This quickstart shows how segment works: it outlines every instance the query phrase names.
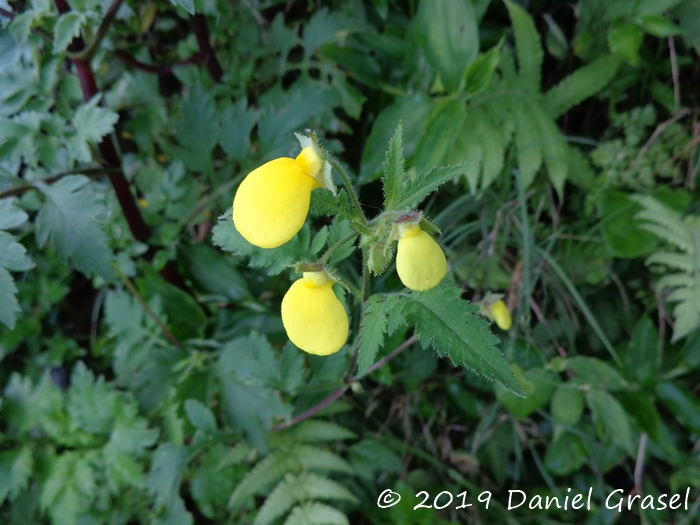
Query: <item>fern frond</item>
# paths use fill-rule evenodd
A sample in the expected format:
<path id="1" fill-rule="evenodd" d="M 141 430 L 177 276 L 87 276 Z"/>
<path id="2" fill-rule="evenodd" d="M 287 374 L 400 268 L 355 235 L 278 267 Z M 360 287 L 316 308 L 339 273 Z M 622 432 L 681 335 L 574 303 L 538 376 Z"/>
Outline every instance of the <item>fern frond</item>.
<path id="1" fill-rule="evenodd" d="M 308 445 L 300 445 L 297 450 L 295 455 L 299 462 L 304 468 L 309 470 L 332 471 L 340 472 L 348 474 L 354 474 L 354 469 L 343 459 L 339 456 L 331 452 L 315 447 Z"/>
<path id="2" fill-rule="evenodd" d="M 695 264 L 692 256 L 687 254 L 681 254 L 670 252 L 656 252 L 647 259 L 646 264 L 661 264 L 673 268 L 679 269 L 689 273 L 693 272 Z"/>
<path id="3" fill-rule="evenodd" d="M 337 424 L 331 422 L 320 420 L 309 419 L 289 429 L 284 433 L 285 437 L 289 435 L 294 441 L 308 443 L 334 441 L 338 441 L 358 438 L 355 433 Z"/>
<path id="4" fill-rule="evenodd" d="M 541 68 L 544 55 L 539 34 L 533 20 L 527 12 L 512 0 L 505 0 L 513 26 L 515 37 L 520 81 L 518 85 L 531 94 L 540 94 Z"/>
<path id="5" fill-rule="evenodd" d="M 584 100 L 596 94 L 612 80 L 620 65 L 620 59 L 614 55 L 605 55 L 578 69 L 565 78 L 545 94 L 545 104 L 552 119 L 556 119 Z"/>
<path id="6" fill-rule="evenodd" d="M 228 506 L 231 507 L 242 500 L 257 493 L 262 492 L 265 488 L 284 476 L 287 472 L 296 472 L 301 471 L 303 464 L 298 455 L 300 446 L 294 446 L 287 449 L 277 450 L 273 452 L 255 466 L 243 479 L 234 491 L 229 500 Z"/>
<path id="7" fill-rule="evenodd" d="M 652 197 L 647 195 L 635 195 L 628 197 L 645 208 L 635 216 L 635 219 L 649 221 L 640 226 L 664 240 L 673 244 L 682 250 L 688 252 L 692 251 L 694 243 L 692 235 L 689 228 L 685 225 L 680 214 L 664 205 L 660 202 Z"/>
<path id="8" fill-rule="evenodd" d="M 489 119 L 489 115 L 485 109 L 478 108 L 473 111 L 473 119 L 479 123 L 478 130 L 478 135 L 481 142 L 482 150 L 482 156 L 481 169 L 482 175 L 480 188 L 482 191 L 488 188 L 496 179 L 503 169 L 506 147 L 507 143 L 510 139 L 510 133 L 506 142 L 501 139 L 502 134 Z"/>
<path id="9" fill-rule="evenodd" d="M 342 500 L 355 503 L 359 501 L 351 492 L 338 483 L 327 478 L 311 473 L 305 472 L 296 476 L 289 473 L 274 489 L 267 498 L 255 519 L 252 525 L 267 525 L 280 516 L 287 512 L 293 505 L 311 500 Z"/>
<path id="10" fill-rule="evenodd" d="M 302 506 L 298 506 L 294 508 L 283 525 L 349 525 L 349 521 L 345 515 L 336 509 L 325 504 L 315 503 L 308 503 Z"/>

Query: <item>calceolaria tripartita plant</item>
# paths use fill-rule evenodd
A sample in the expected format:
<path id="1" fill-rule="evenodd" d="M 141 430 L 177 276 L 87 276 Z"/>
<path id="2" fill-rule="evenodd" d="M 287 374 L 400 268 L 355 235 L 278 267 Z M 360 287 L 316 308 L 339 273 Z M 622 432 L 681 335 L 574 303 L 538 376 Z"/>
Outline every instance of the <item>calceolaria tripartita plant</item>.
<path id="1" fill-rule="evenodd" d="M 251 255 L 251 265 L 265 266 L 275 273 L 287 267 L 302 276 L 294 281 L 281 302 L 282 323 L 289 339 L 300 349 L 311 354 L 325 356 L 347 349 L 351 357 L 348 378 L 358 369 L 357 378 L 365 375 L 372 367 L 387 335 L 391 335 L 400 327 L 413 327 L 416 339 L 426 349 L 432 348 L 441 356 L 448 356 L 456 367 L 463 365 L 520 395 L 524 392 L 497 347 L 498 339 L 492 334 L 478 307 L 461 298 L 462 290 L 449 279 L 447 258 L 435 237 L 440 231 L 417 206 L 441 185 L 464 173 L 470 165 L 440 167 L 410 178 L 404 169 L 402 128 L 400 123 L 387 150 L 382 179 L 384 195 L 383 209 L 374 217 L 367 218 L 347 171 L 319 143 L 315 133 L 296 134 L 302 148 L 296 158 L 279 158 L 268 162 L 249 173 L 240 184 L 234 198 L 231 214 L 225 214 L 215 230 L 214 239 L 219 246 L 240 255 Z M 394 263 L 402 288 L 374 290 L 372 278 L 388 271 Z M 493 310 L 480 310 L 504 329 L 510 328 L 510 316 L 503 302 L 499 301 Z M 308 216 L 310 214 L 331 217 L 330 226 L 323 226 L 311 240 Z M 358 247 L 361 253 L 361 269 L 351 262 L 350 256 Z M 333 181 L 334 168 L 343 184 L 338 190 Z"/>

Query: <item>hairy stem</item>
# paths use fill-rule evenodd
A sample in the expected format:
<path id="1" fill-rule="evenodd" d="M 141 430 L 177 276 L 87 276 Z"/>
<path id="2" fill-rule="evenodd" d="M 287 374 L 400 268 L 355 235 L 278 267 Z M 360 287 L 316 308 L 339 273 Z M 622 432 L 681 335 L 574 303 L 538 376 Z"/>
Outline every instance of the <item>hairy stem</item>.
<path id="1" fill-rule="evenodd" d="M 113 0 L 112 4 L 101 24 L 96 35 L 89 45 L 82 50 L 76 53 L 69 52 L 67 53 L 69 57 L 89 61 L 94 55 L 99 48 L 102 41 L 108 33 L 110 28 L 116 17 L 117 12 L 124 0 Z"/>
<path id="2" fill-rule="evenodd" d="M 336 159 L 330 157 L 328 159 L 333 167 L 338 171 L 347 191 L 358 220 L 362 226 L 367 225 L 367 220 L 362 209 L 356 192 L 346 172 L 342 166 Z"/>

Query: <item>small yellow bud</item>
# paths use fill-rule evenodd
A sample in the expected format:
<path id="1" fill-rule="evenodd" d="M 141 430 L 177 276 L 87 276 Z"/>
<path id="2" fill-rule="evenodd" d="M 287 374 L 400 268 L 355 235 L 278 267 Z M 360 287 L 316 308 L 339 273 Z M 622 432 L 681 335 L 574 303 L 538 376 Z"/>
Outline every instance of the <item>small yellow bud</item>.
<path id="1" fill-rule="evenodd" d="M 499 299 L 491 305 L 490 310 L 491 316 L 496 323 L 502 330 L 506 331 L 510 329 L 512 325 L 512 319 L 509 311 L 503 300 Z"/>
<path id="2" fill-rule="evenodd" d="M 403 284 L 410 289 L 418 291 L 425 291 L 437 286 L 446 274 L 447 265 L 444 253 L 436 241 L 427 233 L 421 229 L 418 223 L 398 223 L 399 239 L 397 249 L 396 264 L 397 272 Z"/>
<path id="3" fill-rule="evenodd" d="M 312 354 L 324 356 L 332 354 L 340 350 L 347 340 L 349 326 L 347 314 L 343 306 L 333 292 L 333 281 L 324 270 L 320 272 L 304 272 L 302 278 L 293 283 L 283 299 L 281 307 L 282 322 L 289 338 L 298 348 Z"/>
<path id="4" fill-rule="evenodd" d="M 148 208 L 149 205 L 146 199 L 142 198 L 139 198 L 138 201 L 140 206 L 144 208 Z"/>
<path id="5" fill-rule="evenodd" d="M 311 190 L 324 186 L 318 179 L 321 175 L 324 161 L 311 147 L 306 147 L 295 159 L 287 158 L 276 159 L 267 163 L 248 174 L 239 187 L 233 201 L 233 221 L 237 230 L 249 243 L 262 248 L 275 248 L 290 240 L 302 228 L 309 210 Z"/>

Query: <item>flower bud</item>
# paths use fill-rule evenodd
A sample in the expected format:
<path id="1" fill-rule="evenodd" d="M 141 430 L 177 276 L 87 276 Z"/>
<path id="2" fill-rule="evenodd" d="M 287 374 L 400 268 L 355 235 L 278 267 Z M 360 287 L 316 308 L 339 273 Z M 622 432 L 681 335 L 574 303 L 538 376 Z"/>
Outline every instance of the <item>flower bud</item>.
<path id="1" fill-rule="evenodd" d="M 406 223 L 397 224 L 399 239 L 397 249 L 396 264 L 397 272 L 403 284 L 410 289 L 418 291 L 425 291 L 437 286 L 446 274 L 447 265 L 444 253 L 436 241 L 427 233 L 421 229 L 418 223 Z"/>
<path id="2" fill-rule="evenodd" d="M 490 312 L 491 316 L 495 322 L 501 329 L 505 331 L 509 330 L 512 325 L 512 319 L 509 311 L 504 301 L 499 299 L 493 303 L 490 307 Z"/>
<path id="3" fill-rule="evenodd" d="M 302 278 L 294 282 L 283 298 L 281 309 L 282 322 L 289 338 L 297 347 L 309 353 L 323 356 L 332 354 L 340 350 L 347 340 L 349 327 L 348 317 L 343 306 L 333 292 L 333 279 L 324 271 L 318 272 L 304 272 Z"/>

